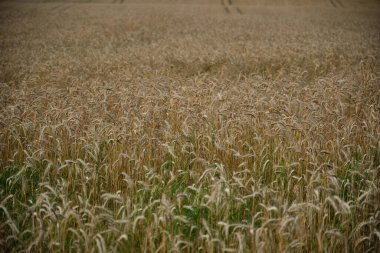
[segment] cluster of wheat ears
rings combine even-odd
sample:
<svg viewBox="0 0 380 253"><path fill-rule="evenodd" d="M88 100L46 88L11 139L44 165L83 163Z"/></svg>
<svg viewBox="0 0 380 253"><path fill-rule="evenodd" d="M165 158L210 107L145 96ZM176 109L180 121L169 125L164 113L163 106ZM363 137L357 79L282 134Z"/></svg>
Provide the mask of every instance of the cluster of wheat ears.
<svg viewBox="0 0 380 253"><path fill-rule="evenodd" d="M379 12L373 9L337 11L331 8L242 8L243 15L226 14L221 6L144 5L58 4L3 4L0 13L0 235L0 252L377 252L380 244L380 161Z"/></svg>

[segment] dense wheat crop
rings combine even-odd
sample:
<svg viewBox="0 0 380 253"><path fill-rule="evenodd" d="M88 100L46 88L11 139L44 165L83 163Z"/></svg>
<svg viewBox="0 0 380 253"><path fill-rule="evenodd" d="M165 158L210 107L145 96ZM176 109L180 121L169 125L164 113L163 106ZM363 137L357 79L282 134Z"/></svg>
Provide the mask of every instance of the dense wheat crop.
<svg viewBox="0 0 380 253"><path fill-rule="evenodd" d="M380 8L357 1L307 1L284 5L273 0L274 6L250 5L248 1L217 1L204 4L133 3L126 1L121 4L93 3L0 3L0 252L379 252L380 246L380 50Z"/></svg>

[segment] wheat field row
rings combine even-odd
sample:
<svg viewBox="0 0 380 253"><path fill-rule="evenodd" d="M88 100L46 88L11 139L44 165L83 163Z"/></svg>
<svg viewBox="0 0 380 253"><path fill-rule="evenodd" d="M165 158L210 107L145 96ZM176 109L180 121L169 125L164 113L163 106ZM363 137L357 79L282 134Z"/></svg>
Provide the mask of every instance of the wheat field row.
<svg viewBox="0 0 380 253"><path fill-rule="evenodd" d="M240 5L241 12L226 13L221 4L193 4L131 3L127 1L122 5L83 3L0 3L0 252L380 252L380 157L379 8L332 8L328 1L321 7L290 6L264 7Z"/></svg>

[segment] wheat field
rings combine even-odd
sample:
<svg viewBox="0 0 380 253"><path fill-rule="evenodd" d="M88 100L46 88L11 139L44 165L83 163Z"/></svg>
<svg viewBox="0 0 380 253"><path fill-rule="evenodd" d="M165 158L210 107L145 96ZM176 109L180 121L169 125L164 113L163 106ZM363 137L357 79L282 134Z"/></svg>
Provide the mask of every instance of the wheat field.
<svg viewBox="0 0 380 253"><path fill-rule="evenodd" d="M174 0L100 1L17 1L0 3L0 252L335 252L380 252L380 1L331 0L207 1Z"/></svg>

